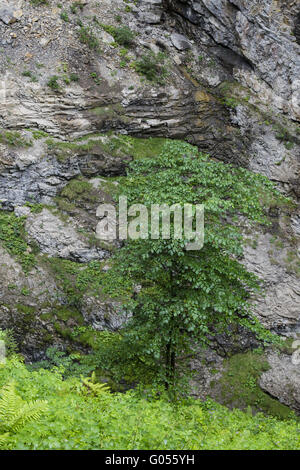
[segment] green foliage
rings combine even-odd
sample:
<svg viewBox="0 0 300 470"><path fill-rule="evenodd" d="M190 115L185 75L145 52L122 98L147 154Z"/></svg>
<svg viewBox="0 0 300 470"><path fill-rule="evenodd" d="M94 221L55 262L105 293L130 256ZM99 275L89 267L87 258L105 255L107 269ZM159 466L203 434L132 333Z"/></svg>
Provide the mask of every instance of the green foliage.
<svg viewBox="0 0 300 470"><path fill-rule="evenodd" d="M34 140L38 140L45 137L48 137L48 134L45 132L38 129L29 129L32 134L32 135L34 139Z"/></svg>
<svg viewBox="0 0 300 470"><path fill-rule="evenodd" d="M70 7L72 13L75 14L77 13L78 8L82 11L84 7L83 3L80 1L74 1Z"/></svg>
<svg viewBox="0 0 300 470"><path fill-rule="evenodd" d="M129 387L136 386L141 383L153 388L156 384L156 370L151 369L151 362L147 361L142 353L139 357L137 354L138 345L131 351L126 341L121 332L101 331L94 337L92 353L84 358L84 362L91 367L91 370L97 370L107 378L113 391L123 391Z"/></svg>
<svg viewBox="0 0 300 470"><path fill-rule="evenodd" d="M182 207L187 203L205 205L205 242L202 250L186 251L186 240L170 239L129 241L116 255L112 268L108 271L106 280L115 275L114 288L118 290L122 284L118 279L140 286L140 290L125 308L134 315L124 331L123 340L131 360L134 355L155 370L158 382L165 383L166 387L177 383L179 377L183 377L188 368L183 362L181 370L179 358L189 355L192 339L205 344L212 328L218 332L226 331L229 325L240 324L255 332L265 341L270 341L271 335L262 328L252 315L249 297L259 291L260 284L256 276L248 272L238 260L243 253L243 239L240 228L232 222L236 215L243 216L252 224L268 224L267 209L262 202L263 196L283 203L287 200L278 194L274 186L266 177L235 167L214 161L190 145L180 142L167 142L160 155L153 158L137 159L131 163L127 177L122 179L119 188L120 193L127 196L129 206L135 203L143 204L150 209L152 204L178 204ZM173 218L171 218L171 235L174 231ZM107 281L105 288L109 293L110 286ZM152 228L148 227L148 238Z"/></svg>
<svg viewBox="0 0 300 470"><path fill-rule="evenodd" d="M82 43L87 45L90 49L94 50L98 50L99 48L99 42L97 38L93 32L90 27L82 26L81 27L79 31L79 39Z"/></svg>
<svg viewBox="0 0 300 470"><path fill-rule="evenodd" d="M0 341L4 341L5 345L5 351L6 357L9 357L15 354L16 354L17 350L18 350L18 346L14 338L13 331L13 330L8 329L6 330L0 330Z"/></svg>
<svg viewBox="0 0 300 470"><path fill-rule="evenodd" d="M130 47L133 43L136 35L135 34L128 26L124 26L114 27L115 26L101 24L102 28L111 35L115 39L116 43L122 46L125 46Z"/></svg>
<svg viewBox="0 0 300 470"><path fill-rule="evenodd" d="M240 104L240 101L236 99L238 98L232 97L226 97L223 99L223 103L228 107L234 109Z"/></svg>
<svg viewBox="0 0 300 470"><path fill-rule="evenodd" d="M148 156L152 157L160 153L164 145L169 140L164 138L149 138L147 139L137 138L125 135L113 135L94 134L69 142L56 140L52 138L47 138L46 143L51 153L55 153L58 159L63 160L74 155L74 153L83 154L101 149L113 156L118 157L132 156L134 158L139 158ZM102 116L113 117L122 115L122 106L115 105L110 108L106 107L93 108L93 113Z"/></svg>
<svg viewBox="0 0 300 470"><path fill-rule="evenodd" d="M43 369L52 370L50 369L58 368L63 371L63 377L65 378L76 377L80 378L82 375L86 376L95 370L90 360L88 361L89 356L85 356L78 353L73 353L69 354L54 347L49 347L46 351L46 359L39 361L28 366L28 370L33 371L37 371L42 368Z"/></svg>
<svg viewBox="0 0 300 470"><path fill-rule="evenodd" d="M91 79L92 77L94 81L97 85L100 85L101 84L101 80L102 80L98 75L96 72L92 72L90 75Z"/></svg>
<svg viewBox="0 0 300 470"><path fill-rule="evenodd" d="M75 73L71 73L70 76L70 80L74 82L78 82L79 80L79 76Z"/></svg>
<svg viewBox="0 0 300 470"><path fill-rule="evenodd" d="M48 5L48 0L30 0L30 3L36 6L44 5Z"/></svg>
<svg viewBox="0 0 300 470"><path fill-rule="evenodd" d="M273 128L276 132L276 134L275 135L278 140L285 143L293 143L293 137L290 133L289 130L278 124L276 125L274 125Z"/></svg>
<svg viewBox="0 0 300 470"><path fill-rule="evenodd" d="M26 450L83 450L87 449L100 450L130 450L134 449L159 450L180 449L185 450L222 450L270 450L274 449L295 450L300 448L299 435L299 422L294 418L284 421L258 414L253 416L238 410L229 411L227 408L209 400L204 403L193 399L184 400L175 405L152 391L110 394L101 383L96 383L95 376L82 380L75 378L63 379L63 371L60 367L49 371L41 369L32 373L17 358L11 358L5 365L0 367L0 387L7 385L14 378L17 394L11 391L5 392L6 405L2 409L3 416L7 416L9 408L13 410L12 415L21 417L22 426L16 426L10 415L2 432L7 434L1 439L1 447L5 449ZM37 402L43 409L39 408L38 421L32 419L32 409L37 416Z"/></svg>
<svg viewBox="0 0 300 470"><path fill-rule="evenodd" d="M101 383L97 383L95 372L93 372L91 376L92 377L82 378L82 383L85 388L83 392L87 395L96 397L104 393L105 392L107 392L111 389L105 384Z"/></svg>
<svg viewBox="0 0 300 470"><path fill-rule="evenodd" d="M141 56L141 58L134 63L134 67L137 73L145 76L149 81L156 82L160 84L164 84L167 74L167 70L165 66L166 57L164 53L160 52L156 55L152 50Z"/></svg>
<svg viewBox="0 0 300 470"><path fill-rule="evenodd" d="M36 82L38 81L36 76L32 72L28 70L24 70L22 73L23 76L26 77L30 78L32 82Z"/></svg>
<svg viewBox="0 0 300 470"><path fill-rule="evenodd" d="M60 17L63 21L68 22L70 21L68 15L66 11L63 11L60 16Z"/></svg>
<svg viewBox="0 0 300 470"><path fill-rule="evenodd" d="M35 203L36 204L27 202L26 201L25 206L30 208L31 212L31 213L36 214L41 213L44 207L44 205L43 204Z"/></svg>
<svg viewBox="0 0 300 470"><path fill-rule="evenodd" d="M120 135L118 136L112 137L107 145L110 151L114 152L114 154L123 153L131 156L135 159L150 157L153 157L159 154L162 150L164 146L168 139L162 138L151 138L146 139L140 138L135 138L130 136L124 135Z"/></svg>
<svg viewBox="0 0 300 470"><path fill-rule="evenodd" d="M26 217L17 217L11 213L6 213L0 210L0 240L7 251L18 260L22 267L24 272L28 272L32 269L35 264L35 258L33 254L29 252L29 247L25 240L25 225Z"/></svg>
<svg viewBox="0 0 300 470"><path fill-rule="evenodd" d="M71 202L76 202L79 198L84 201L91 200L95 200L95 196L93 193L93 186L87 181L80 179L74 179L64 187L61 193L61 196L67 198Z"/></svg>
<svg viewBox="0 0 300 470"><path fill-rule="evenodd" d="M58 82L59 78L57 75L51 76L47 83L47 86L53 90L54 91L58 91L60 88L60 86Z"/></svg>
<svg viewBox="0 0 300 470"><path fill-rule="evenodd" d="M57 258L45 258L45 263L49 266L55 277L60 284L60 288L64 291L68 299L69 305L77 307L80 303L82 297L88 290L95 293L95 291L101 289L104 279L105 273L102 272L101 267L101 263L96 261L86 264L80 264L70 261Z"/></svg>
<svg viewBox="0 0 300 470"><path fill-rule="evenodd" d="M19 132L15 131L8 131L4 130L0 132L0 143L7 144L5 145L16 147L30 147L32 144L32 142L27 140L24 138L22 136Z"/></svg>
<svg viewBox="0 0 300 470"><path fill-rule="evenodd" d="M47 412L47 402L43 400L39 400L26 402L17 394L14 382L9 382L7 385L3 386L0 392L0 448L6 448L7 443L9 447L9 439L11 434L16 434L25 427L26 423L38 421L43 413Z"/></svg>

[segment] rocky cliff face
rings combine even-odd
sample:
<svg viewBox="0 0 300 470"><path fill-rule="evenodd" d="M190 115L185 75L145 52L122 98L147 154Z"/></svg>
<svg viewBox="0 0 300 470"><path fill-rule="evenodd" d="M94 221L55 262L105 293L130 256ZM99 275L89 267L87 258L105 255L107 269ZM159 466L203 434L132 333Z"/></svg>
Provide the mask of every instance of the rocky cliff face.
<svg viewBox="0 0 300 470"><path fill-rule="evenodd" d="M227 0L210 0L206 1L190 0L166 0L166 6L177 15L186 22L197 27L189 26L200 41L205 41L208 46L227 66L235 68L232 75L243 84L257 93L262 93L261 101L271 104L280 111L288 114L291 119L298 120L300 116L299 101L299 40L297 36L299 16L299 6L296 1L278 1L268 0L264 2L257 1Z"/></svg>
<svg viewBox="0 0 300 470"><path fill-rule="evenodd" d="M2 256L0 267L0 328L13 327L23 350L31 358L39 358L49 344L65 345L74 341L73 330L87 323L97 329L118 328L125 319L119 314L120 304L101 295L101 281L95 273L105 273L107 259L117 246L103 246L95 239L96 209L99 203L110 201L114 176L124 174L127 163L138 155L155 153L167 138L185 139L217 159L243 166L266 175L277 183L279 188L294 199L296 205L287 211L277 207L271 209L273 224L268 233L248 233L245 251L245 264L265 281L266 295L254 301L256 313L265 325L285 335L297 337L300 315L299 255L300 251L300 219L298 211L300 158L300 71L299 6L296 1L192 0L163 0L66 2L13 0L0 2L0 221L0 248ZM295 400L285 398L271 372L263 383L266 390L297 410ZM134 34L120 38L117 33L121 25L127 25ZM77 346L84 349L88 344L79 341Z"/></svg>

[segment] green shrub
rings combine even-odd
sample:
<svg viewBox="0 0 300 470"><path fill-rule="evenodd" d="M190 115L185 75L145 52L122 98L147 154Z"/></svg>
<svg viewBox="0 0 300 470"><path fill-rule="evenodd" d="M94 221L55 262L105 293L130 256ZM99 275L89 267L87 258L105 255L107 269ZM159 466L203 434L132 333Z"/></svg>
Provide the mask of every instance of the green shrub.
<svg viewBox="0 0 300 470"><path fill-rule="evenodd" d="M291 150L294 146L297 139L289 132L289 130L278 124L273 125L273 129L275 132L275 136L280 142L284 144L287 150Z"/></svg>
<svg viewBox="0 0 300 470"><path fill-rule="evenodd" d="M59 78L59 77L55 75L51 77L50 78L47 83L48 87L55 91L58 91L60 88L60 86L58 82Z"/></svg>
<svg viewBox="0 0 300 470"><path fill-rule="evenodd" d="M5 249L19 261L25 273L26 272L30 271L35 264L35 258L33 254L29 252L28 245L25 240L25 217L17 217L13 214L0 211L0 239Z"/></svg>
<svg viewBox="0 0 300 470"><path fill-rule="evenodd" d="M92 31L90 27L82 26L81 27L79 31L79 41L87 45L90 49L94 50L98 50L99 48L99 42L97 38L93 32Z"/></svg>
<svg viewBox="0 0 300 470"><path fill-rule="evenodd" d="M135 33L127 26L113 27L115 26L106 25L102 24L103 29L107 32L112 35L117 44L124 46L130 46L133 44L135 37Z"/></svg>
<svg viewBox="0 0 300 470"><path fill-rule="evenodd" d="M136 71L140 74L144 75L149 81L156 82L163 84L167 75L167 70L164 64L165 64L166 57L164 53L160 53L156 54L150 50L149 52L143 55L139 60L134 63L134 67Z"/></svg>
<svg viewBox="0 0 300 470"><path fill-rule="evenodd" d="M63 11L60 16L61 19L66 22L69 22L69 18L67 12Z"/></svg>
<svg viewBox="0 0 300 470"><path fill-rule="evenodd" d="M0 392L0 449L6 447L10 440L11 436L16 435L19 431L23 429L27 422L35 422L39 420L42 414L47 411L47 402L44 400L39 400L27 402L22 399L18 394L14 382L12 381L3 386Z"/></svg>
<svg viewBox="0 0 300 470"><path fill-rule="evenodd" d="M96 72L92 72L90 75L90 76L98 86L99 85L101 84L101 79Z"/></svg>
<svg viewBox="0 0 300 470"><path fill-rule="evenodd" d="M79 80L79 76L75 73L71 73L69 79L70 77L70 80L74 82L78 82Z"/></svg>

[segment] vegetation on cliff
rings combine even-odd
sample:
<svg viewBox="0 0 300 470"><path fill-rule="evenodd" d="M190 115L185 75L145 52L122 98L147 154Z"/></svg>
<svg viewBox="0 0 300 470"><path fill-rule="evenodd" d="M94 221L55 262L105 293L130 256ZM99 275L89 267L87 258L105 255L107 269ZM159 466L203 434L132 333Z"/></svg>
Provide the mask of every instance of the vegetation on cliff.
<svg viewBox="0 0 300 470"><path fill-rule="evenodd" d="M41 369L31 373L17 356L12 355L5 364L0 364L0 449L64 450L95 449L187 449L191 450L202 449L299 449L299 423L294 419L282 421L259 414L255 416L236 410L232 411L210 400L203 403L198 400L186 399L173 404L167 397L151 390L147 392L132 391L125 393L111 394L104 385L95 384L92 378L71 378L64 380L64 368L56 368L51 371Z"/></svg>

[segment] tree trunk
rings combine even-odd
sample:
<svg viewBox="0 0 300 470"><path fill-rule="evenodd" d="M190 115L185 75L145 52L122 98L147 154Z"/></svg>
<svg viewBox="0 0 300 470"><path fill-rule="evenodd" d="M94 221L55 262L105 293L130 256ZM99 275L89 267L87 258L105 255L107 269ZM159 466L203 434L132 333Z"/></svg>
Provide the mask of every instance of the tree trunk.
<svg viewBox="0 0 300 470"><path fill-rule="evenodd" d="M176 354L174 350L172 350L172 341L170 340L166 346L166 356L165 363L166 373L165 390L169 390L171 384L173 387L175 380L176 360Z"/></svg>

